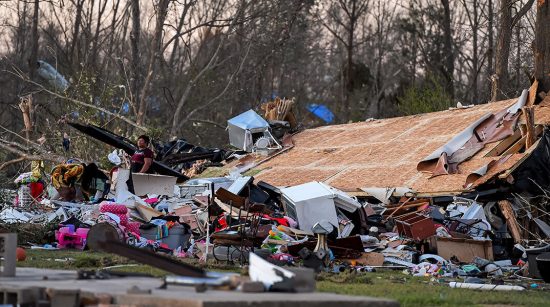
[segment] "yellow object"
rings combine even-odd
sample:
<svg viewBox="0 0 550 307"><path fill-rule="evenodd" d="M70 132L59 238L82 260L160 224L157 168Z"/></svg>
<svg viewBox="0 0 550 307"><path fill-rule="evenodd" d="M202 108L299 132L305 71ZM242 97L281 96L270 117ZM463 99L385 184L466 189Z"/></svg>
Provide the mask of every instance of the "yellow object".
<svg viewBox="0 0 550 307"><path fill-rule="evenodd" d="M31 164L31 168L32 176L36 178L40 178L42 177L42 173L44 169L44 162L42 161L32 161Z"/></svg>
<svg viewBox="0 0 550 307"><path fill-rule="evenodd" d="M78 181L79 181L82 174L84 170L84 166L80 164L61 164L54 167L51 174L52 178L52 183L55 188L58 189L61 187L67 187L72 186Z"/></svg>

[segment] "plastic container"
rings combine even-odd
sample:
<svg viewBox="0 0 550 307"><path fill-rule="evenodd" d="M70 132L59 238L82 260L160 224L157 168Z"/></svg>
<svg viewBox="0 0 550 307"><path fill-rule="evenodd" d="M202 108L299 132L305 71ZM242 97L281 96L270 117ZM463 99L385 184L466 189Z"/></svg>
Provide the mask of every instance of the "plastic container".
<svg viewBox="0 0 550 307"><path fill-rule="evenodd" d="M180 225L176 225L169 230L169 235L166 237L161 239L161 242L167 244L170 249L175 249L181 246L185 246L191 237L191 233L186 233L185 227ZM150 240L157 240L157 227L153 227L148 229L140 229L141 236L146 238Z"/></svg>
<svg viewBox="0 0 550 307"><path fill-rule="evenodd" d="M536 259L538 255L545 253L550 252L550 244L545 246L537 248L527 249L526 250L529 266L529 275L530 277L539 279L542 278L538 268L537 261Z"/></svg>
<svg viewBox="0 0 550 307"><path fill-rule="evenodd" d="M540 274L542 278L546 283L550 283L550 252L546 252L548 253L543 253L537 256L536 259L537 267Z"/></svg>
<svg viewBox="0 0 550 307"><path fill-rule="evenodd" d="M62 228L55 232L55 236L58 242L58 247L61 248L70 248L70 247L79 249L83 249L86 244L86 240L89 229L87 228L78 228L75 232L74 225L70 224Z"/></svg>

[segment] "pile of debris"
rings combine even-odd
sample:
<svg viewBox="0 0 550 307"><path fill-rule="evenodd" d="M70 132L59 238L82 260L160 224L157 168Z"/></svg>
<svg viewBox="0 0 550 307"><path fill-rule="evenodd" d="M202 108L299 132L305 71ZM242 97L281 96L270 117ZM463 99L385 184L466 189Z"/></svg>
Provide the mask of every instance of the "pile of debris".
<svg viewBox="0 0 550 307"><path fill-rule="evenodd" d="M217 260L241 264L254 263L256 256L278 265L301 265L318 271L371 271L379 269L400 269L416 276L432 276L464 279L465 283L452 283L453 287L476 287L480 277L497 279L542 278L549 282L550 229L548 215L549 196L544 189L550 187L550 154L550 112L545 104L535 105L527 89L519 99L481 106L462 108L416 117L312 129L293 135L298 125L292 111L293 100L275 100L264 105L265 119L252 110L228 120L229 141L238 151L198 148L181 139L158 147L153 167L159 174L134 174L122 165L120 153L114 152L109 157L117 165L107 177L92 164L69 163L55 167L50 178L38 169L21 176L17 205L0 212L0 221L38 223L60 219L61 226L56 234L57 248L96 246L103 250L110 250L107 245L121 243L175 256ZM70 124L81 131L131 155L136 148L126 140L98 127ZM190 179L183 175L197 172L205 160L223 164L229 176ZM444 124L447 133L438 139L425 125ZM427 145L409 153L420 139L427 139ZM254 176L240 175L253 168L262 172ZM456 125L449 124L450 117L461 119ZM390 128L394 125L401 128L393 136ZM384 157L393 164L384 169ZM47 194L37 192L36 182ZM361 137L369 139L361 144Z"/></svg>

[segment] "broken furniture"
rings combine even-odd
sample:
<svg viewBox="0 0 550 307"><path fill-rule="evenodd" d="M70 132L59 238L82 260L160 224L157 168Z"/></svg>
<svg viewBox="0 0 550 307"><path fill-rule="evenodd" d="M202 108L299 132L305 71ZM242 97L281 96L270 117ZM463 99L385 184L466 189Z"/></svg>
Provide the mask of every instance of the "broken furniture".
<svg viewBox="0 0 550 307"><path fill-rule="evenodd" d="M248 254L254 251L258 231L263 213L266 205L251 203L248 198L239 196L223 188L219 188L216 192L216 204L222 208L226 213L224 220L225 226L224 230L214 233L210 236L213 240L214 248L213 255L215 259L232 262L237 258L241 264L247 263ZM224 252L224 255L216 254L216 250Z"/></svg>
<svg viewBox="0 0 550 307"><path fill-rule="evenodd" d="M437 254L445 259L450 259L455 256L460 262L470 263L477 257L489 260L494 260L492 240L478 240L459 238L454 238L436 237Z"/></svg>
<svg viewBox="0 0 550 307"><path fill-rule="evenodd" d="M312 232L317 235L317 244L313 252L316 257L321 261L326 268L330 263L330 257L329 250L327 242L327 236L334 230L334 226L327 221L321 221L317 223L312 227Z"/></svg>
<svg viewBox="0 0 550 307"><path fill-rule="evenodd" d="M419 241L429 238L435 234L435 227L434 223L432 219L418 212L414 212L406 214L394 218L394 220L399 234L406 237Z"/></svg>

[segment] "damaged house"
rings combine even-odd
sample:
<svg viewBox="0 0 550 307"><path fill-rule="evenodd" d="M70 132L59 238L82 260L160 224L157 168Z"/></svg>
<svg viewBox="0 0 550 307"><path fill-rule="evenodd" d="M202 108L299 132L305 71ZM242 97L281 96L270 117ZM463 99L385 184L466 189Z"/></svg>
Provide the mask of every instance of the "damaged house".
<svg viewBox="0 0 550 307"><path fill-rule="evenodd" d="M434 236L438 225L450 221L442 217L461 216L446 227L454 232L447 237L465 240L485 237L493 243L493 251L488 251L486 246L480 246L485 258L508 258L513 251L513 244L520 243L526 247L537 246L550 236L547 201L547 194L550 189L550 105L544 102L534 106L534 100L526 89L519 98L480 105L457 108L432 113L308 129L293 136L294 147L270 158L257 162L254 168L260 172L254 178L279 187L299 185L315 181L337 188L366 202L365 209L367 224L373 225L370 216L379 216L379 221L391 220L401 234L419 241ZM355 231L366 233L368 228L364 225ZM460 249L461 245L454 245L450 248Z"/></svg>

